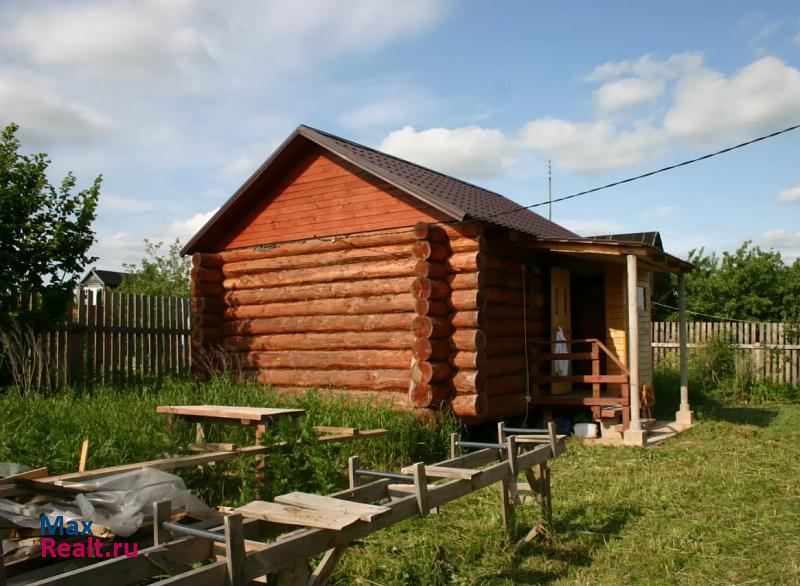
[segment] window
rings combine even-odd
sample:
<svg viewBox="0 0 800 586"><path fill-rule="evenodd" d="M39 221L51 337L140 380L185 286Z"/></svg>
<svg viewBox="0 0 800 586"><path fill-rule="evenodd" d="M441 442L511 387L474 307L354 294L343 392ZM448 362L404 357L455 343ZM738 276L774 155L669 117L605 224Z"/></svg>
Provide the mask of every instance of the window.
<svg viewBox="0 0 800 586"><path fill-rule="evenodd" d="M637 288L637 305L638 311L647 311L647 287L639 286Z"/></svg>

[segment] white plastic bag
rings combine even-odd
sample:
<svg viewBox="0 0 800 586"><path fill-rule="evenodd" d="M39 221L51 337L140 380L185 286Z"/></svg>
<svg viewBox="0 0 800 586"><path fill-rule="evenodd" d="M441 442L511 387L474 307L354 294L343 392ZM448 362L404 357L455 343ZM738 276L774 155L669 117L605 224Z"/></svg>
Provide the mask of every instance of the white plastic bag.
<svg viewBox="0 0 800 586"><path fill-rule="evenodd" d="M556 336L555 354L566 354L568 351L566 343L565 344L566 338L561 326L559 326ZM569 360L556 360L554 368L557 375L560 376L567 376L569 373Z"/></svg>

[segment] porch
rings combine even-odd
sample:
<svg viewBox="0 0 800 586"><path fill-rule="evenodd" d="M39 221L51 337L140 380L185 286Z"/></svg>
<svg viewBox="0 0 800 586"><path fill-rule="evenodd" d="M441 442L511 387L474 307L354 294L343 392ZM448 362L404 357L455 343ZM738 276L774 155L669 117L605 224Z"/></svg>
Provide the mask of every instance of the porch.
<svg viewBox="0 0 800 586"><path fill-rule="evenodd" d="M691 426L693 418L688 395L685 295L685 273L692 269L690 265L651 246L609 241L592 243L550 239L526 242L525 246L544 254L543 274L549 274L549 301L550 317L549 338L530 343L530 403L546 410L569 407L586 408L591 412L591 419L600 425L603 443L617 442L635 445L651 444ZM650 299L656 277L666 278L668 273L677 273L679 306L680 404L674 421L655 421L649 408L658 400L659 389L654 388L652 349L650 343L651 312Z"/></svg>

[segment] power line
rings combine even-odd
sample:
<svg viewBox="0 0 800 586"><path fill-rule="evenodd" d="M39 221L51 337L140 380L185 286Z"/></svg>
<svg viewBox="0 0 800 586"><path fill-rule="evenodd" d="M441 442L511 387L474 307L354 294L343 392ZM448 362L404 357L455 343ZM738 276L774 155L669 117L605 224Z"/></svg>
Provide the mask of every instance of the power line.
<svg viewBox="0 0 800 586"><path fill-rule="evenodd" d="M795 130L800 129L800 123L769 134L765 135L701 156L674 164L655 170L597 187L554 199L520 207L520 209L530 209L552 203L557 203L628 183L689 165L757 143ZM501 212L495 215L500 215L513 212L509 211L507 212Z"/></svg>
<svg viewBox="0 0 800 586"><path fill-rule="evenodd" d="M731 321L735 322L752 324L757 323L765 323L763 322L737 319L728 317L720 316L693 311L686 309L686 312L695 315L712 318L723 321ZM658 306L674 310L679 311L679 308L653 301L651 303Z"/></svg>

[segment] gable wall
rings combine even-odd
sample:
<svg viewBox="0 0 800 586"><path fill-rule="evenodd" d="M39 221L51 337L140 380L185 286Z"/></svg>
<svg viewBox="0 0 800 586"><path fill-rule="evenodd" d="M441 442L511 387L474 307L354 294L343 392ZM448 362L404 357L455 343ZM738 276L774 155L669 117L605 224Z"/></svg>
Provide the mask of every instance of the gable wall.
<svg viewBox="0 0 800 586"><path fill-rule="evenodd" d="M419 221L438 222L446 219L435 209L412 198L386 183L376 179L334 155L316 150L301 157L287 180L277 186L265 189L263 194L254 198L253 211L243 217L239 225L230 227L218 250L241 248L263 244L305 239L317 236L329 236L412 226Z"/></svg>

